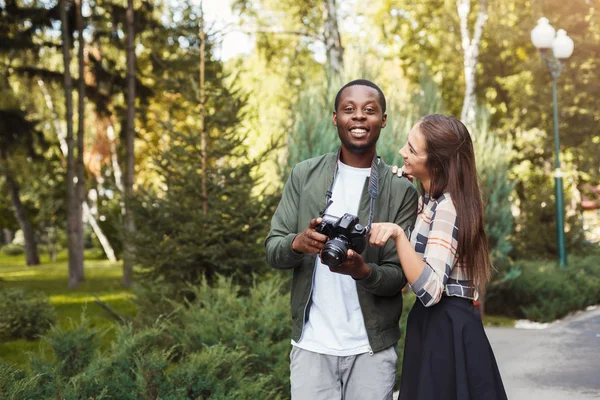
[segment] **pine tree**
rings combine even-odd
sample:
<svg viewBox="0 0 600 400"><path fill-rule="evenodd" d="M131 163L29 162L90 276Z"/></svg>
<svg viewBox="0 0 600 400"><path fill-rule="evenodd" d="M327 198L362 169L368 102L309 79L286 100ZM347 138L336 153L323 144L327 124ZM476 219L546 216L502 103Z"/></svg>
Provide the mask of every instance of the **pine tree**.
<svg viewBox="0 0 600 400"><path fill-rule="evenodd" d="M205 280L213 282L217 274L235 277L236 281L248 285L253 275L268 271L264 258L263 243L277 199L265 193L255 193L259 178L255 176L256 167L262 162L264 154L255 159L248 156L243 133L238 130L243 113L245 97L228 83L220 62L211 58L212 37L207 35L205 64L205 116L201 119L202 107L198 82L201 41L199 35L199 22L192 6L185 3L180 11L184 17L166 36L156 40L155 44L163 49L173 47L172 52L163 52L167 58L156 61L157 93L172 100L167 111L160 103L150 105L148 122L160 130L155 133L158 146L149 147L153 161L150 167L157 177L156 181L143 185L136 200L136 259L141 268L141 279L166 282L179 288ZM177 40L171 41L174 36L190 45L183 53ZM206 184L206 197L202 191Z"/></svg>

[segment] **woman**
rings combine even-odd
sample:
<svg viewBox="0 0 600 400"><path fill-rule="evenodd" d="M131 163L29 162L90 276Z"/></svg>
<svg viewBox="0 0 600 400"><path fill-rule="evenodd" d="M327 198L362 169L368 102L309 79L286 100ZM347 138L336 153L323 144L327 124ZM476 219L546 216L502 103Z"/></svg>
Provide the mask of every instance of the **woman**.
<svg viewBox="0 0 600 400"><path fill-rule="evenodd" d="M414 230L408 238L400 227L392 223L373 223L370 240L372 246L383 246L389 238L394 240L404 273L417 298L408 318L399 400L451 400L491 400L507 398L493 353L484 331L479 313L472 303L489 278L490 264L487 239L483 223L484 208L478 184L473 145L468 130L458 119L441 115L428 115L420 120L409 133L408 140L399 153L405 159L402 174L417 178L421 187L418 216Z"/></svg>

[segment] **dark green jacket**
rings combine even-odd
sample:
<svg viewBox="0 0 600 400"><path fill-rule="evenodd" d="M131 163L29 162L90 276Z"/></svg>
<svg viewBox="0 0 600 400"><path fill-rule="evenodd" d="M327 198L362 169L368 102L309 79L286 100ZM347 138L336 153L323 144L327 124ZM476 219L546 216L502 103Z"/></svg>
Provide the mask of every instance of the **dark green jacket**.
<svg viewBox="0 0 600 400"><path fill-rule="evenodd" d="M309 315L316 254L298 254L292 250L291 244L295 236L306 228L312 218L316 218L325 205L326 192L331 184L337 153L331 153L301 162L294 167L284 188L282 198L272 219L270 231L265 241L267 261L273 268L284 269L294 269L291 295L292 331L292 339L296 341L300 339L305 322ZM358 296L371 348L375 352L383 350L396 343L400 337L399 320L402 310L402 289L406 282L393 241L389 241L386 246L378 248L367 247L362 256L371 268L371 274L367 278L356 281ZM379 176L379 194L374 207L374 222L394 222L401 226L407 234L413 228L416 216L418 196L415 188L407 179L396 177L382 160L378 158L377 165ZM370 197L368 191L368 182L365 182L358 215L361 223L367 225L370 208Z"/></svg>

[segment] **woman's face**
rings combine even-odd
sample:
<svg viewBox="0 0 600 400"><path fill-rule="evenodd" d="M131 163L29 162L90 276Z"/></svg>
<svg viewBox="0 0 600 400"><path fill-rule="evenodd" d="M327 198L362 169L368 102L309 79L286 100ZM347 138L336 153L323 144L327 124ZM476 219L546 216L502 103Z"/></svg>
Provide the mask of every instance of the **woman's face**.
<svg viewBox="0 0 600 400"><path fill-rule="evenodd" d="M419 129L419 123L417 123L409 133L407 143L399 150L399 154L404 158L404 172L415 177L420 180L424 181L429 179L429 172L426 166L427 157L426 146L426 141L424 136Z"/></svg>

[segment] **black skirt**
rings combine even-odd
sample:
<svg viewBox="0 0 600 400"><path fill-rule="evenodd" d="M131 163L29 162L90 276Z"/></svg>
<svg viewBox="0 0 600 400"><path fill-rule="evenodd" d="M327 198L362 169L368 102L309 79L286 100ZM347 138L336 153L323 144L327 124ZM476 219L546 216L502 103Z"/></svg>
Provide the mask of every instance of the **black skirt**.
<svg viewBox="0 0 600 400"><path fill-rule="evenodd" d="M484 330L479 312L471 301L463 298L443 296L439 303L431 307L424 307L418 299L408 317L399 400L499 400L507 398L494 355Z"/></svg>

